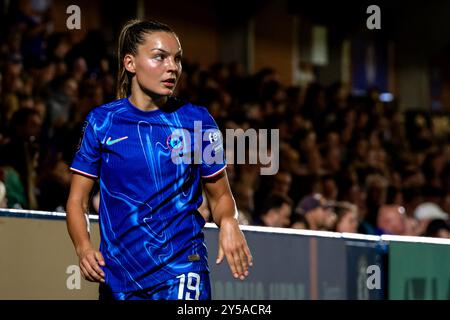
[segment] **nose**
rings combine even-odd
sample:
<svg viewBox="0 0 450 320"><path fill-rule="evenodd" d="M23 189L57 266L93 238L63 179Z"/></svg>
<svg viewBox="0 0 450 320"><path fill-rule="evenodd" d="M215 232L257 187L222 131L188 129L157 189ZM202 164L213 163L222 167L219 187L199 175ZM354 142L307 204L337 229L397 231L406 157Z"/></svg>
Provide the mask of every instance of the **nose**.
<svg viewBox="0 0 450 320"><path fill-rule="evenodd" d="M178 63L176 62L174 57L171 57L166 60L167 62L167 67L169 72L172 72L178 75L180 67Z"/></svg>

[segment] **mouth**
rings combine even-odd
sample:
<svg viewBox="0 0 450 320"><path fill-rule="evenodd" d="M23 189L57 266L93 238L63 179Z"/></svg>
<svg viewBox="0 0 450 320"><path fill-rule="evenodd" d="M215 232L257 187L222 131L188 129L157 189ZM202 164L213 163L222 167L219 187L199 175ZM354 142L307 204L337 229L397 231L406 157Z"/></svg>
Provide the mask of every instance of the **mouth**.
<svg viewBox="0 0 450 320"><path fill-rule="evenodd" d="M170 88L174 87L176 83L176 79L174 78L168 78L170 79L166 79L161 82L167 87L171 87Z"/></svg>

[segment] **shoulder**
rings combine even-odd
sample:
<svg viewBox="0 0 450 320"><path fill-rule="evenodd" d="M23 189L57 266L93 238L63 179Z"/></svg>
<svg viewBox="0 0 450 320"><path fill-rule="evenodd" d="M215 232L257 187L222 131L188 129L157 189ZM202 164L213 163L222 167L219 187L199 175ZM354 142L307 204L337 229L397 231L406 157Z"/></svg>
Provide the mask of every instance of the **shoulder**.
<svg viewBox="0 0 450 320"><path fill-rule="evenodd" d="M177 109L182 113L189 116L189 118L192 118L193 120L202 121L206 123L214 123L214 119L213 118L206 107L204 106L192 104L192 103L181 100L178 98L173 98L179 100L178 104L182 106Z"/></svg>
<svg viewBox="0 0 450 320"><path fill-rule="evenodd" d="M102 122L106 119L112 114L122 110L122 109L125 110L125 100L126 98L122 99L119 99L96 107L91 110L88 115L86 119L89 123L94 124L92 123Z"/></svg>

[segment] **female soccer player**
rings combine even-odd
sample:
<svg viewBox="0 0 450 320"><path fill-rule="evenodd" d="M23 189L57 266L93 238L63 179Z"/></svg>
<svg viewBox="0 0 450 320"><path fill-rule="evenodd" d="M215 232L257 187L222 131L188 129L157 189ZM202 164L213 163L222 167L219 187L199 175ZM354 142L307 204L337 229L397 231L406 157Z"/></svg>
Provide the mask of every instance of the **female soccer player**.
<svg viewBox="0 0 450 320"><path fill-rule="evenodd" d="M127 299L211 299L211 293L206 248L202 231L205 221L197 209L202 204L202 185L209 202L214 221L219 227L219 250L216 263L220 263L225 256L235 278L245 279L252 264L252 257L243 234L238 225L235 202L230 190L226 173L222 139L216 124L206 109L171 97L181 73L182 49L177 35L167 26L158 22L133 20L126 24L120 34L118 52L119 65L118 86L118 100L93 109L87 117L78 149L71 167L73 174L67 206L67 220L68 230L79 258L80 269L87 280L101 283L100 298ZM90 192L97 177L100 184L100 223L101 243L98 252L90 242L85 218Z"/></svg>

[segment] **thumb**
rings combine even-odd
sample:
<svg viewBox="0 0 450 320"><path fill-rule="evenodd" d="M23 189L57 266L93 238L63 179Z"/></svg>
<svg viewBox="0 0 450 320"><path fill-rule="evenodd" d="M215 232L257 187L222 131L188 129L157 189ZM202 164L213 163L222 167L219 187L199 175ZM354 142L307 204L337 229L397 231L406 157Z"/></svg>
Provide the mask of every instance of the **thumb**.
<svg viewBox="0 0 450 320"><path fill-rule="evenodd" d="M219 246L218 255L216 260L216 264L220 264L222 261L224 257L224 252L221 246Z"/></svg>
<svg viewBox="0 0 450 320"><path fill-rule="evenodd" d="M98 261L101 266L104 266L105 264L104 259L101 253L97 251L96 253L95 251L95 257L97 261Z"/></svg>

